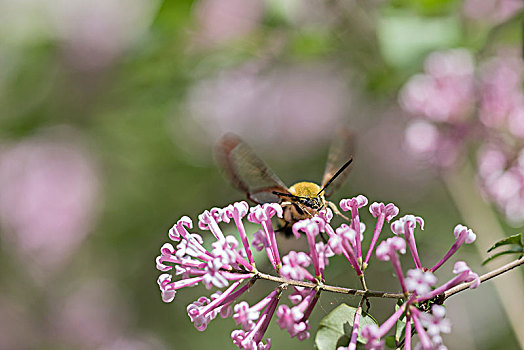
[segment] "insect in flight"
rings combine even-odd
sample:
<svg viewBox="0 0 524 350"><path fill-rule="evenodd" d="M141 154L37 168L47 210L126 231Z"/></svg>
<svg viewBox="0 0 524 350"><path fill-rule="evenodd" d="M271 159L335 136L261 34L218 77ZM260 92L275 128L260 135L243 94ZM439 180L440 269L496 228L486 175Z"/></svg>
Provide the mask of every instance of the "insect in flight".
<svg viewBox="0 0 524 350"><path fill-rule="evenodd" d="M226 134L219 142L216 148L217 160L235 187L247 194L248 199L258 204L274 202L280 204L284 211L278 230L284 232L287 236L291 236L291 228L294 223L300 220L312 217L327 206L331 207L334 212L348 220L337 208L333 203L326 200L336 189L340 187L349 173L353 159L354 145L354 136L347 128L341 128L333 140L322 180L320 186L312 182L299 182L288 188L279 178L254 152L251 147L234 134Z"/></svg>

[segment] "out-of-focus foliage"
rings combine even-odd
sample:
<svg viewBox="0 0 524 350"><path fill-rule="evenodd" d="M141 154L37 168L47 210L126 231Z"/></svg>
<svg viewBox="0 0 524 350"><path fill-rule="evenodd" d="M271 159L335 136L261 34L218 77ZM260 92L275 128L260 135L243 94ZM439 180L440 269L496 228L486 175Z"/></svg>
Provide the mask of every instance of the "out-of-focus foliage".
<svg viewBox="0 0 524 350"><path fill-rule="evenodd" d="M0 0L0 339L2 348L169 349L231 348L231 320L214 322L203 335L194 329L185 313L185 306L205 292L197 286L192 293L181 293L174 304L163 305L157 288L154 258L170 227L182 214L194 217L205 209L243 199L221 176L212 159L212 146L223 133L233 130L247 140L287 184L300 180L320 181L330 137L339 124L349 124L359 136L359 147L349 184L338 192L335 199L360 193L398 203L422 215L433 231L416 238L422 243L431 240L435 249L446 250L453 237L439 236L439 232L447 232L461 219L430 169L422 167L403 149L403 129L407 119L397 107L398 90L410 75L421 71L424 57L433 50L464 46L483 56L494 52L499 42L514 47L520 46L520 21L508 21L512 0L499 13L477 11L474 18L463 11L474 0L374 1L139 0L30 0L20 1ZM494 298L482 311L470 309L493 293L488 287L451 316L459 330L447 342L451 348L474 349L515 348L515 341ZM322 295L319 313L311 318L314 330L321 318L346 299ZM273 325L268 330L276 349L297 345ZM330 269L333 281L350 286L343 263ZM390 277L386 271L377 271L375 283ZM295 246L302 243L282 240L281 246ZM477 332L488 328L488 321L477 321L489 313L489 332ZM311 338L302 346L313 347Z"/></svg>

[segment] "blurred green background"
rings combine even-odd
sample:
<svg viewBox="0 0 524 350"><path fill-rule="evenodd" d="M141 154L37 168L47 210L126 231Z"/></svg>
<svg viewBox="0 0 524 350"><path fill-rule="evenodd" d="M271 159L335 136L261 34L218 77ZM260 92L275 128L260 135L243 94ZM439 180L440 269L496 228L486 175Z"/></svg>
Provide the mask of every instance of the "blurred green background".
<svg viewBox="0 0 524 350"><path fill-rule="evenodd" d="M358 134L358 150L349 182L335 194L335 200L364 193L371 201L395 202L402 213L423 216L427 229L417 237L424 261L437 261L453 242L452 228L463 219L435 170L406 153L402 143L407 117L397 105L398 90L410 76L420 71L426 54L435 50L465 46L481 56L494 44L520 45L520 20L468 18L461 0L340 1L214 0L199 1L101 0L86 2L79 0L0 0L0 299L0 349L176 349L233 348L229 333L236 327L231 319L216 319L203 334L194 329L185 311L187 304L210 292L201 286L180 291L172 304L164 304L160 298L154 261L171 225L185 214L195 219L203 210L245 199L221 175L212 158L213 145L224 132L234 131L250 143L287 185L300 180L320 181L332 133L339 125L348 125ZM454 297L447 305L455 331L444 339L450 349L518 349L518 344L491 284L486 284L477 290ZM356 304L355 299L323 294L312 318L312 338L300 344L272 323L267 334L276 350L293 346L313 349L314 332L320 319L341 302ZM328 282L349 287L358 285L346 262L336 258L328 271ZM397 289L390 267L385 264L375 264L368 285L374 289ZM459 256L480 272L481 258L472 246L461 249ZM393 307L389 301L374 301L370 312L383 322ZM273 285L261 283L246 296L250 304L262 298ZM280 239L282 250L305 246L302 241ZM450 267L441 271L442 280L451 276ZM509 235L518 229L504 226Z"/></svg>

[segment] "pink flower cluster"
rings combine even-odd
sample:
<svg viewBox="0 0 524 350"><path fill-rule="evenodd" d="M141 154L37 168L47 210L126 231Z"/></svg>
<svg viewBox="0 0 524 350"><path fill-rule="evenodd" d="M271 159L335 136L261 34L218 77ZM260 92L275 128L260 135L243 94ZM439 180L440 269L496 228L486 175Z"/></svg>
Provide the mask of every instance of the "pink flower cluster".
<svg viewBox="0 0 524 350"><path fill-rule="evenodd" d="M446 168L454 165L470 141L481 140L478 156L478 182L487 199L495 203L511 221L520 222L524 221L524 151L522 147L524 135L524 95L522 88L524 73L524 65L520 57L507 50L483 62L476 68L471 54L464 49L457 49L432 53L425 61L425 73L413 76L406 84L399 95L400 103L404 110L417 118L410 122L406 129L406 144L410 150L440 167ZM473 139L472 134L481 136Z"/></svg>
<svg viewBox="0 0 524 350"><path fill-rule="evenodd" d="M202 283L208 288L225 289L206 297L201 297L187 307L188 316L198 330L204 331L210 322L219 315L223 318L232 317L239 328L231 333L233 343L241 349L270 349L271 339L264 340L264 335L274 314L280 328L301 341L310 337L309 318L319 299L325 279L325 271L331 257L337 254L343 255L359 277L363 278L371 256L386 221L390 222L400 212L394 204L374 203L369 206L369 211L376 219L372 238L367 253L363 255L362 242L365 225L361 222L359 210L368 205L367 197L360 195L353 198L340 200L340 208L351 213L351 223L334 228L330 225L333 214L330 209L322 211L317 216L297 222L292 227L295 236L306 240L310 250L306 252L291 251L281 259L271 219L276 216L282 218L283 210L279 204L269 203L249 208L247 202L238 202L223 208L214 208L199 215L198 228L212 232L215 239L209 250L204 247L202 238L199 234L189 232L193 226L192 220L185 215L169 230L168 237L177 244L164 243L156 260L157 269L164 272L157 280L164 302L174 301L177 290ZM417 251L414 232L417 226L423 227L423 219L408 214L391 224L391 230L396 236L387 239L378 245L376 252L378 259L392 262L407 300L401 310L407 311L421 337L421 343L441 344L439 322L449 325L439 308L433 308L433 316L423 314L416 308L416 304L431 299L458 284L474 280L478 282L478 277L462 262L456 263L454 271L457 275L454 279L435 289L436 280L433 273L458 250L463 243L471 243L475 238L474 232L459 224L455 230L456 242L439 262L429 269L423 268ZM274 270L279 275L270 278L281 283L263 299L252 305L239 299L259 280L269 276L257 270L251 246L258 250L264 250ZM397 311L388 321L375 329L367 329L368 347L381 345L381 339L404 311ZM405 278L397 253L405 253L408 247L417 268L408 272ZM254 234L250 242L243 223L245 216L250 222L260 225L261 229ZM225 235L219 225L234 222L239 238ZM353 334L349 347L355 349L360 318L356 317ZM288 296L293 306L279 305L284 290L289 288L292 292Z"/></svg>
<svg viewBox="0 0 524 350"><path fill-rule="evenodd" d="M479 276L470 269L464 261L455 262L453 272L457 275L449 281L436 288L437 279L433 272L443 265L464 243L473 243L477 236L468 228L460 224L455 227L454 234L456 241L442 259L429 269L422 266L416 247L414 232L418 222L422 230L424 224L422 218L411 215L407 215L392 223L391 230L396 236L383 241L378 247L376 253L378 259L384 261L391 261L403 292L407 296L404 304L380 326L366 326L361 333L367 340L366 349L384 349L384 343L382 339L403 315L406 315L405 344L404 349L411 350L412 325L418 334L421 348L425 350L445 349L440 333L450 333L450 322L445 317L445 307L433 303L432 314L426 314L420 311L418 305L437 297L446 291L462 283L471 282L470 288L476 288L480 283ZM406 276L404 276L398 254L406 254L406 245L409 249L416 268L407 271Z"/></svg>

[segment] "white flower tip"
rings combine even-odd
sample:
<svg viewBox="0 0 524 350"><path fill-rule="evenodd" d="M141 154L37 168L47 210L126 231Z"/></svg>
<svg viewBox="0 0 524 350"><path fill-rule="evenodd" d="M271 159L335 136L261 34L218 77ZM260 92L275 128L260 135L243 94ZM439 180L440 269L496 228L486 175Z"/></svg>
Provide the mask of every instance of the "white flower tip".
<svg viewBox="0 0 524 350"><path fill-rule="evenodd" d="M378 217L384 209L385 207L383 203L375 202L369 206L369 211L372 215L374 217Z"/></svg>
<svg viewBox="0 0 524 350"><path fill-rule="evenodd" d="M420 217L416 217L416 222L419 223L420 229L423 230L424 230L424 220Z"/></svg>
<svg viewBox="0 0 524 350"><path fill-rule="evenodd" d="M453 232L456 239L458 239L462 234L466 234L465 243L469 244L473 243L476 239L476 235L472 230L465 226L460 224L459 224L457 225L456 225Z"/></svg>
<svg viewBox="0 0 524 350"><path fill-rule="evenodd" d="M479 274L473 273L475 272L470 272L470 273L467 280L469 282L473 281L473 282L470 286L471 289L473 289L477 288L480 284L480 279L478 275Z"/></svg>
<svg viewBox="0 0 524 350"><path fill-rule="evenodd" d="M437 317L440 318L444 318L446 314L446 309L444 306L436 304L435 303L432 307L432 314Z"/></svg>
<svg viewBox="0 0 524 350"><path fill-rule="evenodd" d="M171 255L175 253L175 249L171 243L163 243L165 244L161 247L160 251L162 255Z"/></svg>
<svg viewBox="0 0 524 350"><path fill-rule="evenodd" d="M188 229L192 229L193 227L193 223L192 219L188 216L183 216L177 221L177 225L182 225L188 228Z"/></svg>
<svg viewBox="0 0 524 350"><path fill-rule="evenodd" d="M163 302L168 303L172 302L174 299L177 291L173 290L162 291L162 298Z"/></svg>
<svg viewBox="0 0 524 350"><path fill-rule="evenodd" d="M457 261L454 266L453 271L454 274L459 274L465 271L471 271L471 270L467 264L463 261Z"/></svg>

